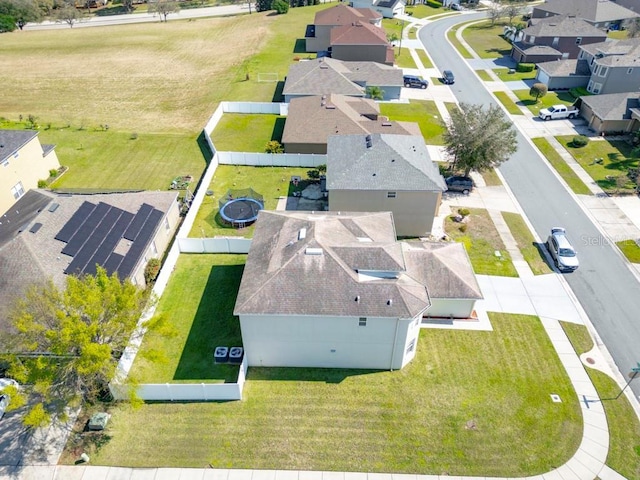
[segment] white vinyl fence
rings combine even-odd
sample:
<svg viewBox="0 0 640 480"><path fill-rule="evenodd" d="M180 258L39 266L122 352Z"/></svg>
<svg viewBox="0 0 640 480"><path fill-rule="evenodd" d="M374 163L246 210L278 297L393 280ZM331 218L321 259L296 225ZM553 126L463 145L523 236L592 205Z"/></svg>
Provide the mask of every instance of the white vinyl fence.
<svg viewBox="0 0 640 480"><path fill-rule="evenodd" d="M240 237L227 237L217 238L178 238L179 247L180 253L248 253L251 243L251 239Z"/></svg>

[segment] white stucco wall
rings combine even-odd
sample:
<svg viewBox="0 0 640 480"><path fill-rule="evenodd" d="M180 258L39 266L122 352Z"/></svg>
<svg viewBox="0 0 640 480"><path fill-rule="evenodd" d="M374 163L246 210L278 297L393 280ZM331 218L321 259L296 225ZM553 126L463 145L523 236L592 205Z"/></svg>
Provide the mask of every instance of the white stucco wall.
<svg viewBox="0 0 640 480"><path fill-rule="evenodd" d="M400 369L414 357L420 328L415 319L367 318L366 326L359 326L359 317L272 316L240 315L243 343L249 366L267 366L345 368L388 369ZM412 340L414 347L412 351L406 352Z"/></svg>
<svg viewBox="0 0 640 480"><path fill-rule="evenodd" d="M469 318L475 306L475 300L467 299L443 299L431 298L432 305L425 314L426 317L438 317Z"/></svg>

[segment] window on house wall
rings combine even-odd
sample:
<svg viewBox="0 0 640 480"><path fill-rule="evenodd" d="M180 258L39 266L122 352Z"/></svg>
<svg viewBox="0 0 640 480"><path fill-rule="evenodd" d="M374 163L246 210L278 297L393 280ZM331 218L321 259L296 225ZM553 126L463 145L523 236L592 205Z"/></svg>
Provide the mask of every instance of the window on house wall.
<svg viewBox="0 0 640 480"><path fill-rule="evenodd" d="M415 339L412 339L407 346L406 350L406 354L408 354L414 351L415 347Z"/></svg>
<svg viewBox="0 0 640 480"><path fill-rule="evenodd" d="M552 42L552 46L554 46L554 47L558 45L559 41L559 37L554 37L553 41Z"/></svg>
<svg viewBox="0 0 640 480"><path fill-rule="evenodd" d="M590 80L587 87L587 91L592 92L593 86L593 81Z"/></svg>
<svg viewBox="0 0 640 480"><path fill-rule="evenodd" d="M602 87L602 84L598 83L594 83L593 86L592 93L597 94L599 94Z"/></svg>
<svg viewBox="0 0 640 480"><path fill-rule="evenodd" d="M367 324L367 318L365 317L360 317L359 320L359 326L366 326Z"/></svg>
<svg viewBox="0 0 640 480"><path fill-rule="evenodd" d="M169 230L170 228L170 226L169 221L167 217L165 217L164 222L165 230Z"/></svg>
<svg viewBox="0 0 640 480"><path fill-rule="evenodd" d="M608 67L602 66L600 66L599 72L599 76L604 77L607 75L608 71Z"/></svg>
<svg viewBox="0 0 640 480"><path fill-rule="evenodd" d="M11 192L13 196L16 200L20 198L24 195L25 192L23 186L21 182L19 182L11 188Z"/></svg>
<svg viewBox="0 0 640 480"><path fill-rule="evenodd" d="M151 245L151 249L152 253L153 256L157 256L158 253L157 248L154 240Z"/></svg>
<svg viewBox="0 0 640 480"><path fill-rule="evenodd" d="M397 195L395 191L391 191L393 192L387 192L387 198L396 198L396 194Z"/></svg>
<svg viewBox="0 0 640 480"><path fill-rule="evenodd" d="M532 35L530 36L529 37L529 43L533 44L534 42L535 44L536 37Z"/></svg>
<svg viewBox="0 0 640 480"><path fill-rule="evenodd" d="M579 45L580 45L582 41L582 37L577 37L575 41L576 44Z"/></svg>

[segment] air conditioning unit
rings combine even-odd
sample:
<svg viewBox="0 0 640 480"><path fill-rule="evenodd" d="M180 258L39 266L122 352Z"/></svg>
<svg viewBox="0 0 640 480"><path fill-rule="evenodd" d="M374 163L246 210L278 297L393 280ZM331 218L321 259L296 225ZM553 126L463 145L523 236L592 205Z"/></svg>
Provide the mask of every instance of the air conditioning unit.
<svg viewBox="0 0 640 480"><path fill-rule="evenodd" d="M238 364L238 365L242 363L243 353L243 348L241 347L231 347L229 351L229 363L234 364Z"/></svg>
<svg viewBox="0 0 640 480"><path fill-rule="evenodd" d="M229 359L229 351L228 347L223 346L219 346L215 348L214 355L214 359L216 364L228 363Z"/></svg>

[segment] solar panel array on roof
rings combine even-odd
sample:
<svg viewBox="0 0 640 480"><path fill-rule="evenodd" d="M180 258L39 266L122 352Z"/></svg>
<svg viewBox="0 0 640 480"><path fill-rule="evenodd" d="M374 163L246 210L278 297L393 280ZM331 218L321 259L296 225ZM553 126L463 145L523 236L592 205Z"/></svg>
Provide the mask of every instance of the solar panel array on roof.
<svg viewBox="0 0 640 480"><path fill-rule="evenodd" d="M103 266L105 269L108 275L112 275L118 268L125 256L113 252Z"/></svg>
<svg viewBox="0 0 640 480"><path fill-rule="evenodd" d="M139 210L136 214L128 229L127 229L123 237L131 241L135 241L138 234L145 223L148 217L152 210L154 210L152 206L145 203L146 204L142 204Z"/></svg>
<svg viewBox="0 0 640 480"><path fill-rule="evenodd" d="M76 232L61 252L64 254L74 256L77 254L89 237L111 208L111 206L105 203L100 202L85 221Z"/></svg>
<svg viewBox="0 0 640 480"><path fill-rule="evenodd" d="M36 233L42 226L42 223L35 223L31 228L29 231L32 233Z"/></svg>
<svg viewBox="0 0 640 480"><path fill-rule="evenodd" d="M69 242L76 232L84 222L89 215L96 207L92 202L85 201L58 233L54 238L64 242Z"/></svg>
<svg viewBox="0 0 640 480"><path fill-rule="evenodd" d="M122 279L126 278L131 275L135 266L143 252L146 248L163 216L162 212L156 209L152 209L136 238L122 262L117 269L118 276Z"/></svg>
<svg viewBox="0 0 640 480"><path fill-rule="evenodd" d="M105 237L104 241L99 249L88 262L82 272L89 275L96 275L96 265L104 265L107 260L121 239L126 228L127 228L134 217L134 215L126 211L122 211L122 214L117 221L109 233Z"/></svg>

